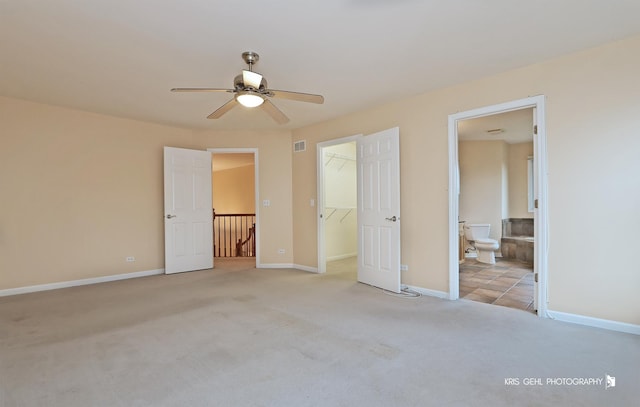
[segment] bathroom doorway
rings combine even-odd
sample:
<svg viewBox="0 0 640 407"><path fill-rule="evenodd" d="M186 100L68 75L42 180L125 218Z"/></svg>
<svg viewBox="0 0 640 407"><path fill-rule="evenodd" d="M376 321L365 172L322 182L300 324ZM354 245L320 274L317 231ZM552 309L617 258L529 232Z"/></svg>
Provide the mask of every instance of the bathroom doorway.
<svg viewBox="0 0 640 407"><path fill-rule="evenodd" d="M527 171L529 161L533 156L533 107L458 121L458 159L460 171L459 214L460 239L459 290L460 298L534 312L533 273L534 234L533 225L533 209L528 206L529 185L533 185L532 173ZM491 239L483 244L473 241L474 237Z"/></svg>
<svg viewBox="0 0 640 407"><path fill-rule="evenodd" d="M546 174L546 158L544 126L544 96L538 96L456 114L449 116L450 185L450 299L463 298L532 311L537 309L539 316L546 317L546 251L543 244L546 240ZM477 236L492 239L476 246L468 230L470 225L483 233ZM497 247L495 264L489 259L485 247ZM480 262L475 255L479 251Z"/></svg>
<svg viewBox="0 0 640 407"><path fill-rule="evenodd" d="M318 229L318 272L353 281L357 281L357 260L358 248L357 225L357 181L356 140L358 136L354 136L318 143L318 189L317 202L319 214Z"/></svg>

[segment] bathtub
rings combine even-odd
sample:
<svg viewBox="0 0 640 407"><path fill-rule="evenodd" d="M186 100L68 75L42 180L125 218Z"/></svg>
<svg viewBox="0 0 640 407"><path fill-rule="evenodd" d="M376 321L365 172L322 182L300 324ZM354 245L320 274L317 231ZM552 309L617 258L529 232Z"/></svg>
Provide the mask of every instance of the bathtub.
<svg viewBox="0 0 640 407"><path fill-rule="evenodd" d="M527 218L510 218L502 220L503 226L501 244L501 249L502 257L506 259L515 259L529 264L533 264L534 256L534 244L535 240L533 234L533 219Z"/></svg>

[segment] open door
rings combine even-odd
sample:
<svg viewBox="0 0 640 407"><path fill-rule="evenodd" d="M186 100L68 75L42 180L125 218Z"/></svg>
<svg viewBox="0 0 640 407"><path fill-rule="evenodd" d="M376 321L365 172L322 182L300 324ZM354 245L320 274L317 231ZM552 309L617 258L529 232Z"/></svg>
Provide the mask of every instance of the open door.
<svg viewBox="0 0 640 407"><path fill-rule="evenodd" d="M399 149L399 128L394 128L357 139L358 191L358 215L357 219L359 252L358 257L358 281L364 283L398 293L401 289L400 266L400 184Z"/></svg>
<svg viewBox="0 0 640 407"><path fill-rule="evenodd" d="M206 151L192 150L168 147L164 147L164 176L165 274L213 268L212 189L211 153Z"/></svg>

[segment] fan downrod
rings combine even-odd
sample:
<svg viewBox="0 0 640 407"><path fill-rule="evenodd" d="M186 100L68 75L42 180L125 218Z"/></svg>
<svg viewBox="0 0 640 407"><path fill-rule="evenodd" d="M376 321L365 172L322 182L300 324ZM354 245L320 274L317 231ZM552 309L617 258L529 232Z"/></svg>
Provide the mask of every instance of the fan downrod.
<svg viewBox="0 0 640 407"><path fill-rule="evenodd" d="M242 57L246 64L250 65L248 66L250 67L254 64L258 62L259 58L259 54L256 53L251 51L247 51L242 54Z"/></svg>

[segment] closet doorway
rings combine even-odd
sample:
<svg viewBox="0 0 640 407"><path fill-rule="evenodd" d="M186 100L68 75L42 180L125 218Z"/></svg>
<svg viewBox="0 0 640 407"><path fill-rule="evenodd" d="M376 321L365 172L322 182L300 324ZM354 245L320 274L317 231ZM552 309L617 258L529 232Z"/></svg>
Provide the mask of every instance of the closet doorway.
<svg viewBox="0 0 640 407"><path fill-rule="evenodd" d="M357 224L357 182L356 139L360 136L351 136L317 144L317 152L318 174L317 180L318 232L318 273L327 273L357 282L357 259L358 247Z"/></svg>

